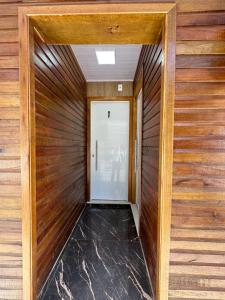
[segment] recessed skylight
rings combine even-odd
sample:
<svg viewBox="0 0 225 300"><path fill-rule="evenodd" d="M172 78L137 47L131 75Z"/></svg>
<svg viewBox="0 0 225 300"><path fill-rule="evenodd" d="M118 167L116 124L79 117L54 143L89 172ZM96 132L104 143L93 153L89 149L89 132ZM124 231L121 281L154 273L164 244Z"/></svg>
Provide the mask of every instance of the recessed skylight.
<svg viewBox="0 0 225 300"><path fill-rule="evenodd" d="M96 50L96 54L99 66L100 65L110 65L115 64L115 51L113 50L108 51Z"/></svg>

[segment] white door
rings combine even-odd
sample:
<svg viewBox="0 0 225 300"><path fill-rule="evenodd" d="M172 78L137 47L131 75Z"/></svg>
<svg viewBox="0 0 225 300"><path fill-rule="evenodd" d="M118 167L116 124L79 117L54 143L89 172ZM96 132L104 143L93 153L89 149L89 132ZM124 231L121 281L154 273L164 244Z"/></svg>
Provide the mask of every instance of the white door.
<svg viewBox="0 0 225 300"><path fill-rule="evenodd" d="M91 104L91 200L128 200L128 179L129 157L129 118L130 110L128 101L93 101Z"/></svg>
<svg viewBox="0 0 225 300"><path fill-rule="evenodd" d="M138 207L139 212L140 212L140 208L141 192L141 168L142 148L142 92L141 90L137 98L137 129L136 148L136 203Z"/></svg>

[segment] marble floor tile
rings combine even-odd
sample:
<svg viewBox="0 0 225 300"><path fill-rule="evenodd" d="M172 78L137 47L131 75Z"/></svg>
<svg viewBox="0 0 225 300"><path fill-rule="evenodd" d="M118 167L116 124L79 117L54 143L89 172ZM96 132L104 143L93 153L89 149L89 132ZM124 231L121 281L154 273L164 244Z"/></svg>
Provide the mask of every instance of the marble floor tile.
<svg viewBox="0 0 225 300"><path fill-rule="evenodd" d="M91 239L98 240L134 240L138 238L136 228L133 217L132 212L129 205L103 205L93 204L95 205L90 205L86 208L75 229L73 235L76 239L80 239L91 240Z"/></svg>
<svg viewBox="0 0 225 300"><path fill-rule="evenodd" d="M132 229L134 221L130 207L126 206L122 208L112 207L102 207L88 206L84 212L77 225L46 285L45 289L39 299L44 300L130 300L138 300L144 299L151 300L151 289L147 272L140 243L135 230ZM102 227L97 231L98 226L101 227L101 222L103 223ZM77 229L80 224L82 231ZM91 223L89 218L94 218ZM113 234L109 231L113 228ZM84 223L88 221L88 226ZM114 237L117 233L119 236Z"/></svg>

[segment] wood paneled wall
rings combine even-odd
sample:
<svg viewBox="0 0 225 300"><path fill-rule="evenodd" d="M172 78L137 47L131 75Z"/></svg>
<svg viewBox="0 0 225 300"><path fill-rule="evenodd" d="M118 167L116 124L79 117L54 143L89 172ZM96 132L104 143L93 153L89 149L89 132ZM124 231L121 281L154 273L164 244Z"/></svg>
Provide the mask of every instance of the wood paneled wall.
<svg viewBox="0 0 225 300"><path fill-rule="evenodd" d="M142 181L140 207L141 207L140 216L140 236L147 263L153 286L154 292L156 292L156 279L157 257L157 233L158 211L158 191L159 169L159 147L160 125L161 83L162 48L160 43L152 46L143 46L140 56L134 82L134 91L140 80L141 76L143 80L142 87L143 100L142 141Z"/></svg>
<svg viewBox="0 0 225 300"><path fill-rule="evenodd" d="M37 199L36 203L37 207L37 280L39 290L53 265L70 233L86 201L86 188L87 184L86 180L87 134L87 110L86 83L83 75L71 49L70 46L52 46L43 44L37 36L35 38L35 52L34 56L35 70L35 83L36 91L35 95L36 111L36 174L37 182L36 195Z"/></svg>
<svg viewBox="0 0 225 300"><path fill-rule="evenodd" d="M225 12L217 12L212 10L224 9L225 1L221 2L208 1L201 7L199 1L194 2L192 7L186 0L187 4L182 6L186 13L178 12L177 19L177 40L175 112L174 163L171 246L169 300L184 299L225 299L225 166L225 22ZM191 12L195 7L199 7L203 12Z"/></svg>
<svg viewBox="0 0 225 300"><path fill-rule="evenodd" d="M133 82L88 82L87 85L87 96L90 97L119 97L133 96ZM121 92L118 91L118 84L119 84L122 83L123 85L123 91Z"/></svg>
<svg viewBox="0 0 225 300"><path fill-rule="evenodd" d="M174 195L172 225L170 284L169 296L171 300L192 299L225 299L224 292L224 231L223 208L225 197L223 186L225 157L223 146L225 127L224 97L225 93L224 86L225 51L223 31L224 22L225 0L169 0L177 3L177 72L175 130L174 185ZM18 54L19 56L17 13L18 6L44 2L40 0L0 0L0 266L0 299L22 299L22 262L20 179L20 157L19 112L20 106L18 84ZM146 0L146 2L169 2L166 0ZM191 178L194 174L194 179L190 187ZM114 2L129 2L124 0ZM105 1L92 1L96 3Z"/></svg>

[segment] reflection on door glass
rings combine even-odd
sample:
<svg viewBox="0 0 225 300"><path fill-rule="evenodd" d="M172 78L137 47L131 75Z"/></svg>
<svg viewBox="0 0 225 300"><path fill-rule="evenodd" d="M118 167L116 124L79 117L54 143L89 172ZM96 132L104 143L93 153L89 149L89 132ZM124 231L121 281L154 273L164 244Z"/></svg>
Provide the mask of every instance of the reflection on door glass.
<svg viewBox="0 0 225 300"><path fill-rule="evenodd" d="M127 200L128 194L128 172L129 126L129 102L114 102L100 103L93 103L92 110L92 130L91 135L92 144L94 147L94 141L98 141L98 150L97 156L99 157L92 158L92 166L94 163L94 159L97 159L98 163L98 170L92 167L92 176L91 180L92 194L92 199L117 200ZM110 110L110 118L108 118L108 113ZM92 146L92 155L94 150Z"/></svg>

